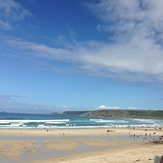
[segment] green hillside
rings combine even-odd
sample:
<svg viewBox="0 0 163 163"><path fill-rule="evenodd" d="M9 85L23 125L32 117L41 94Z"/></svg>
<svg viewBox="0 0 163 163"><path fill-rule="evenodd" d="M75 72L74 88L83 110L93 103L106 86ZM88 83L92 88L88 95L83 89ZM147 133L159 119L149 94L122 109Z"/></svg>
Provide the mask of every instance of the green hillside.
<svg viewBox="0 0 163 163"><path fill-rule="evenodd" d="M104 117L115 117L120 118L118 117L127 118L151 118L149 119L154 118L163 119L163 110L97 110L95 111L87 112L83 114L83 116L87 116Z"/></svg>

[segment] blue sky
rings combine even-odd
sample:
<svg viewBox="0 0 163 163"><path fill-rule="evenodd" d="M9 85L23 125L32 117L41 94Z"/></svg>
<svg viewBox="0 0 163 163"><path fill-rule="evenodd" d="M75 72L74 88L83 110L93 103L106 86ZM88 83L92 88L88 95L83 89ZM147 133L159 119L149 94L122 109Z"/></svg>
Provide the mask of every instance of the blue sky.
<svg viewBox="0 0 163 163"><path fill-rule="evenodd" d="M67 110L85 110L108 109L163 109L163 12L162 8L163 4L163 0L137 0L133 1L129 0L97 0L77 0L0 0L0 102L0 111L17 112L46 113L50 113L54 111L61 112Z"/></svg>

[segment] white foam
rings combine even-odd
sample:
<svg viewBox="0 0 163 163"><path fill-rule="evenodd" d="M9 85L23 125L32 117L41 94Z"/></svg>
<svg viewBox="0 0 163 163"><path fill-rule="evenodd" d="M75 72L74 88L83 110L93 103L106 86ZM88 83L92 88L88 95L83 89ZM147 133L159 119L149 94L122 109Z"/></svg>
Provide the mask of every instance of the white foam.
<svg viewBox="0 0 163 163"><path fill-rule="evenodd" d="M37 128L46 128L48 126L42 125L38 125Z"/></svg>
<svg viewBox="0 0 163 163"><path fill-rule="evenodd" d="M0 120L0 123L23 123L36 122L67 122L70 120L68 119L57 119L53 120Z"/></svg>
<svg viewBox="0 0 163 163"><path fill-rule="evenodd" d="M44 122L47 124L64 124L68 122L68 121L63 122L65 121L55 121L53 122Z"/></svg>
<svg viewBox="0 0 163 163"><path fill-rule="evenodd" d="M91 128L110 127L152 127L159 127L163 126L163 120L147 119L131 119L119 118L121 119L115 118L108 118L110 119L105 118L101 118L83 119L73 119L72 117L72 120L68 119L55 119L43 120L45 119L39 120L0 120L0 128L41 128L39 129L46 128L87 128ZM62 126L58 124L63 124ZM70 124L67 122L71 122ZM93 122L93 126L92 124Z"/></svg>
<svg viewBox="0 0 163 163"><path fill-rule="evenodd" d="M100 123L107 123L105 122L114 123L128 123L130 121L122 120L112 120L98 119L90 119L90 121L92 121Z"/></svg>
<svg viewBox="0 0 163 163"><path fill-rule="evenodd" d="M156 120L150 119L132 119L141 123L155 123Z"/></svg>

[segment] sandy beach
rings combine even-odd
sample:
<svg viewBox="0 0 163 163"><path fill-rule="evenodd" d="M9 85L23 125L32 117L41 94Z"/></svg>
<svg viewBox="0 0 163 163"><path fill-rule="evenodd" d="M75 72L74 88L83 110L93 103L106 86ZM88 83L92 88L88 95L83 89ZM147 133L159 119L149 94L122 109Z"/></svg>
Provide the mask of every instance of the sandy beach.
<svg viewBox="0 0 163 163"><path fill-rule="evenodd" d="M155 156L159 156L163 155L163 142L159 138L160 135L163 135L163 130L156 128L135 128L137 129L129 128L96 128L94 129L0 129L0 162L7 163L27 163L25 162L34 163L52 163L56 162L69 163L100 163L112 163L116 162L127 163L135 162L144 163L153 163Z"/></svg>

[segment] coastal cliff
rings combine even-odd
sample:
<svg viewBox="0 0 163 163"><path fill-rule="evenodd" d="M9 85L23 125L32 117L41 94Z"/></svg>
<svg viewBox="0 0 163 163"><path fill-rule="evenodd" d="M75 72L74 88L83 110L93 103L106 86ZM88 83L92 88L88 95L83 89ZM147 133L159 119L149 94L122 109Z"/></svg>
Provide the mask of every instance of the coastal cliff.
<svg viewBox="0 0 163 163"><path fill-rule="evenodd" d="M87 111L65 111L62 113L61 113L62 115L75 116L82 116L95 117L110 118L108 117L117 118L137 118L150 119L154 118L152 119L163 119L163 110L115 110L112 109L108 110L103 110ZM52 112L54 113L50 113L53 114L60 114L56 112Z"/></svg>
<svg viewBox="0 0 163 163"><path fill-rule="evenodd" d="M94 110L96 111L87 112L83 114L82 115L82 116L99 117L104 117L109 118L107 117L120 118L150 118L148 119L154 118L163 119L163 110Z"/></svg>
<svg viewBox="0 0 163 163"><path fill-rule="evenodd" d="M66 115L76 115L77 116L78 115L79 116L89 113L89 111L66 111L61 114Z"/></svg>

